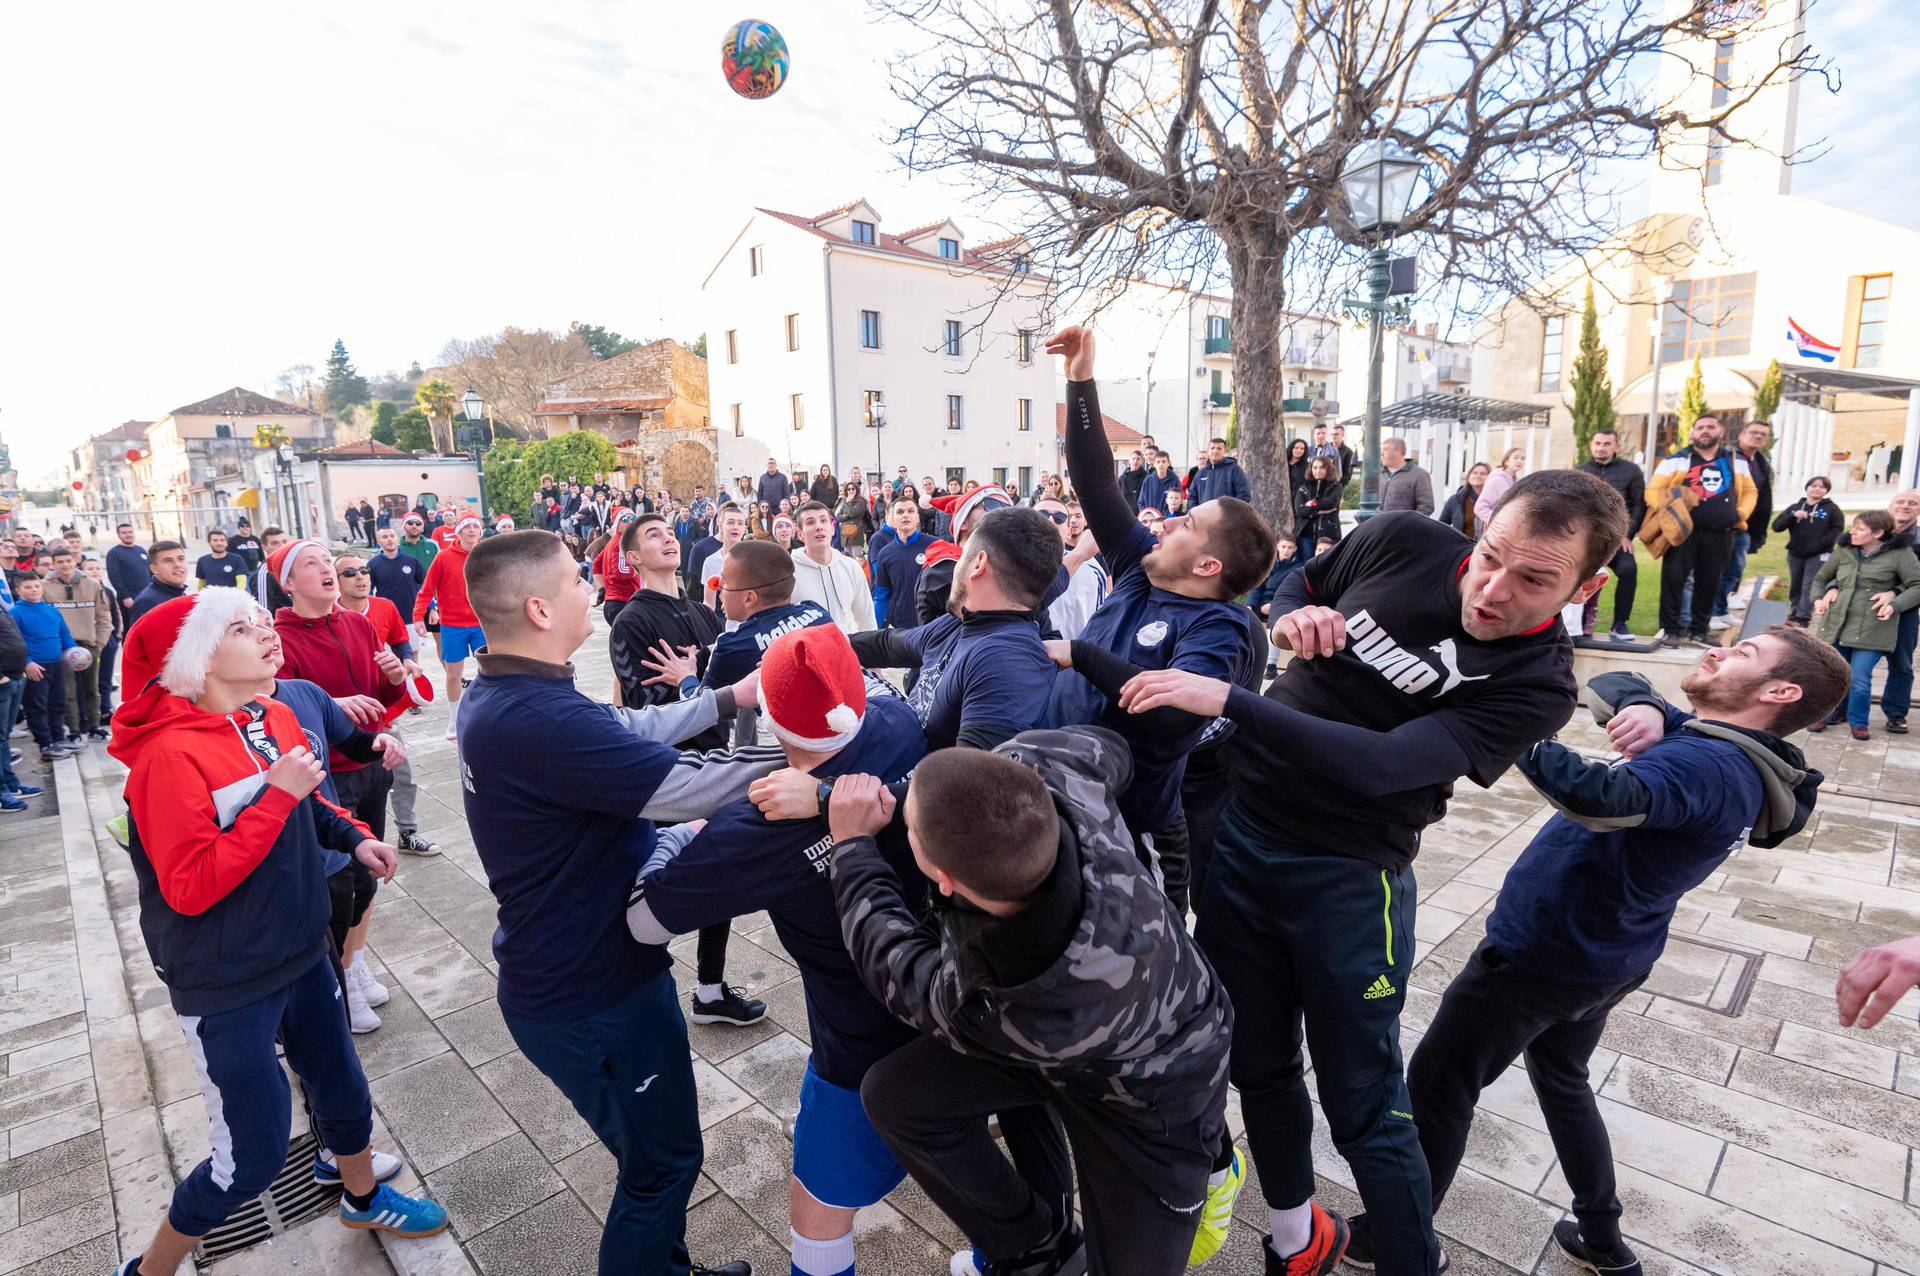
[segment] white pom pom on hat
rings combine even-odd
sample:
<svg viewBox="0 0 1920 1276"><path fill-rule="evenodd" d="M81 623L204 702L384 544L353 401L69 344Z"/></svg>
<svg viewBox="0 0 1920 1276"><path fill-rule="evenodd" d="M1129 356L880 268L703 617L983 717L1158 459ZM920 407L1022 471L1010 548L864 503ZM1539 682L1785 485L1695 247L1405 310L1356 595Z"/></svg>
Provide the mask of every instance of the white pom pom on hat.
<svg viewBox="0 0 1920 1276"><path fill-rule="evenodd" d="M836 753L856 736L863 722L867 701L864 674L845 634L832 624L801 629L781 636L769 647L761 662L759 697L771 731L786 745L816 753Z"/></svg>

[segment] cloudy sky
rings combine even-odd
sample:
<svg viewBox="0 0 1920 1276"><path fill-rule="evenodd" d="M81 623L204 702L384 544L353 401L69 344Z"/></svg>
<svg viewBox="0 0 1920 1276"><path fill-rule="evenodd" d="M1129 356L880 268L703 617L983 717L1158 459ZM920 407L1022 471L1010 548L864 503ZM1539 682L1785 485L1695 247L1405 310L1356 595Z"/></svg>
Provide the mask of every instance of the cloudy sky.
<svg viewBox="0 0 1920 1276"><path fill-rule="evenodd" d="M880 134L891 107L884 60L903 37L852 0L757 0L750 14L778 24L796 53L792 79L770 102L747 103L724 88L716 66L724 22L710 5L548 0L539 5L353 0L322 4L15 4L0 21L0 171L8 179L0 205L0 431L29 483L57 469L74 442L128 418L150 418L236 384L265 388L282 366L321 362L335 337L343 337L363 373L430 362L449 337L586 320L636 336L694 336L699 280L754 203L808 212L866 194L895 227L934 218L957 204L956 192L903 175ZM1806 94L1801 136L1830 138L1831 153L1796 176L1796 191L1920 229L1920 165L1910 163L1920 112L1894 51L1920 47L1920 6L1909 0L1821 0L1811 21L1815 45L1841 63L1844 91Z"/></svg>

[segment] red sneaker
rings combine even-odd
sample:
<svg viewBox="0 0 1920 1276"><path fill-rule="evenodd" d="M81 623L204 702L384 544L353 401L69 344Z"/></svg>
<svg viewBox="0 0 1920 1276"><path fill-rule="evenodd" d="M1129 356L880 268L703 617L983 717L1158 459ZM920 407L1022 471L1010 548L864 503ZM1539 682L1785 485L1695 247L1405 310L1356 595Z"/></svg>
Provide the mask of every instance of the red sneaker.
<svg viewBox="0 0 1920 1276"><path fill-rule="evenodd" d="M1330 1276L1348 1247L1349 1229L1345 1219L1328 1213L1317 1204L1311 1204L1311 1235L1305 1247L1291 1255L1282 1258L1274 1253L1270 1236L1262 1247L1265 1257L1266 1276Z"/></svg>

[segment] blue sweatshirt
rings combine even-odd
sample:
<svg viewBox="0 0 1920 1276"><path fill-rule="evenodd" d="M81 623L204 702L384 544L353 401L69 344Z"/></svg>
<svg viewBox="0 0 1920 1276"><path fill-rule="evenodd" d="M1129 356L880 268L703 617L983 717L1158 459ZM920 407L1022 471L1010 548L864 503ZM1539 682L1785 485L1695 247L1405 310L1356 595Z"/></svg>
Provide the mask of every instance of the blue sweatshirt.
<svg viewBox="0 0 1920 1276"><path fill-rule="evenodd" d="M816 603L809 601L779 605L760 611L717 639L703 679L703 685L710 688L730 686L757 668L769 645L778 637L798 629L832 623L830 615Z"/></svg>
<svg viewBox="0 0 1920 1276"><path fill-rule="evenodd" d="M45 601L34 603L18 601L12 606L12 616L25 641L29 662L45 665L58 662L65 651L76 645L70 631L58 609Z"/></svg>
<svg viewBox="0 0 1920 1276"><path fill-rule="evenodd" d="M926 550L934 538L922 531L917 531L906 541L895 539L879 549L870 546L869 553L873 576L875 613L883 627L909 628L917 623L917 582L925 564Z"/></svg>
<svg viewBox="0 0 1920 1276"><path fill-rule="evenodd" d="M1155 470L1149 470L1140 488L1139 496L1136 502L1136 510L1154 509L1164 515L1166 511L1166 492L1180 488L1180 475L1169 468L1163 479Z"/></svg>
<svg viewBox="0 0 1920 1276"><path fill-rule="evenodd" d="M411 555L397 552L391 559L382 552L371 557L364 565L371 578L373 593L392 602L404 620L411 620L415 601L424 580L425 570Z"/></svg>

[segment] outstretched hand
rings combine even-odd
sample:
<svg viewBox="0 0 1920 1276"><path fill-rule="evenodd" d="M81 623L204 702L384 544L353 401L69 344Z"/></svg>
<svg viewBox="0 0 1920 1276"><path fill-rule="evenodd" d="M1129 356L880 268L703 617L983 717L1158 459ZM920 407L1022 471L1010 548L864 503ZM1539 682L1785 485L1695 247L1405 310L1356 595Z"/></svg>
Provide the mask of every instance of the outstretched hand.
<svg viewBox="0 0 1920 1276"><path fill-rule="evenodd" d="M1164 707L1171 707L1207 717L1218 717L1224 712L1231 685L1224 681L1177 669L1150 670L1136 675L1121 687L1118 703L1123 710L1136 714Z"/></svg>
<svg viewBox="0 0 1920 1276"><path fill-rule="evenodd" d="M1865 949L1855 956L1841 971L1836 990L1839 1021L1845 1027L1871 1028L1881 1021L1908 990L1920 984L1920 935Z"/></svg>
<svg viewBox="0 0 1920 1276"><path fill-rule="evenodd" d="M645 680L642 685L662 684L676 687L687 679L698 677L697 658L699 647L685 646L676 650L663 639L655 644L648 656L643 656L640 662L644 667L656 671L655 676Z"/></svg>
<svg viewBox="0 0 1920 1276"><path fill-rule="evenodd" d="M1075 325L1061 330L1046 341L1045 352L1063 356L1066 378L1072 381L1085 381L1093 379L1094 369L1095 337L1089 328Z"/></svg>

